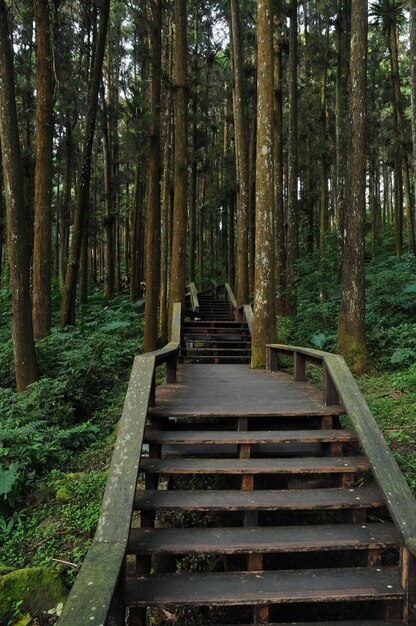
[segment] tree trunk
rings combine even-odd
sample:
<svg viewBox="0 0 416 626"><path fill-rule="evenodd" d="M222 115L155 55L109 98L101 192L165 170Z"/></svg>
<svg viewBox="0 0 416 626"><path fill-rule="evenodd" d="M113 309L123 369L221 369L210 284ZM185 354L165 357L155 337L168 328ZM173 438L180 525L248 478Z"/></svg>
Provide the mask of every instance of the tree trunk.
<svg viewBox="0 0 416 626"><path fill-rule="evenodd" d="M287 230L287 253L286 276L288 300L287 304L289 313L294 312L296 299L295 292L295 265L298 255L298 226L299 222L298 209L298 185L297 170L298 166L297 141L298 114L297 109L297 0L291 0L290 5L289 63L289 121L288 154L288 185Z"/></svg>
<svg viewBox="0 0 416 626"><path fill-rule="evenodd" d="M167 62L167 68L169 79L167 83L165 95L166 108L165 117L166 121L165 126L165 136L163 156L162 196L161 200L162 214L161 251L161 276L160 299L160 332L163 344L166 344L168 339L168 288L170 259L169 255L170 245L171 188L172 147L173 141L172 136L173 122L172 118L173 114L173 92L171 86L173 79L173 32L171 18L169 18L165 55Z"/></svg>
<svg viewBox="0 0 416 626"><path fill-rule="evenodd" d="M35 214L34 233L33 268L33 323L35 339L41 339L49 335L51 323L51 285L52 251L51 241L52 217L51 201L52 191L52 152L54 127L53 122L53 98L54 88L53 84L49 5L48 0L35 0L34 7L36 42L36 126L35 191L34 210Z"/></svg>
<svg viewBox="0 0 416 626"><path fill-rule="evenodd" d="M146 232L146 289L145 312L144 352L154 351L157 347L158 325L158 311L160 280L160 117L161 95L161 41L162 19L162 0L155 0L152 4L151 43L152 75L151 102L151 110L152 120L151 124L148 181L148 186Z"/></svg>
<svg viewBox="0 0 416 626"><path fill-rule="evenodd" d="M410 85L411 91L411 106L412 128L413 150L413 170L414 178L416 175L416 4L415 0L410 0L410 53L411 75Z"/></svg>
<svg viewBox="0 0 416 626"><path fill-rule="evenodd" d="M115 249L114 251L115 238L114 234L115 228L115 220L113 208L113 192L112 188L113 176L110 123L107 103L103 85L101 89L102 113L103 153L104 186L105 210L104 221L105 243L105 265L104 294L106 298L111 298L115 290Z"/></svg>
<svg viewBox="0 0 416 626"><path fill-rule="evenodd" d="M256 263L252 352L252 367L266 367L266 345L275 339L275 326L274 268L273 214L274 192L273 169L273 126L274 104L273 65L270 60L273 56L273 21L272 0L257 0L257 136L256 169Z"/></svg>
<svg viewBox="0 0 416 626"><path fill-rule="evenodd" d="M411 200L408 164L405 152L405 137L403 111L400 82L398 55L398 35L396 27L391 26L387 33L389 49L394 100L393 101L395 121L397 148L400 160L406 212L408 237L408 244L410 254L416 254L416 249L414 229L414 221L413 210Z"/></svg>
<svg viewBox="0 0 416 626"><path fill-rule="evenodd" d="M76 291L79 269L82 241L84 235L89 198L92 152L97 112L98 96L102 75L102 71L110 7L110 0L102 0L101 16L93 70L91 76L91 83L89 92L85 131L83 154L79 176L79 184L77 201L74 211L74 220L70 253L66 272L64 289L62 296L60 316L60 328L75 324L75 307Z"/></svg>
<svg viewBox="0 0 416 626"><path fill-rule="evenodd" d="M12 308L12 329L16 382L18 391L24 391L28 385L37 380L38 375L32 321L32 310L30 298L30 280L29 217L26 210L23 194L23 177L17 118L13 60L7 17L7 12L4 0L0 0L0 130L4 184L6 195L7 227L7 241L9 260L11 302Z"/></svg>
<svg viewBox="0 0 416 626"><path fill-rule="evenodd" d="M237 304L241 305L248 302L248 228L249 194L248 148L247 129L247 116L244 85L242 39L239 8L237 0L230 0L231 26L231 44L234 79L233 99L236 152L236 165L238 189L237 204L236 271L236 294Z"/></svg>
<svg viewBox="0 0 416 626"><path fill-rule="evenodd" d="M282 292L285 288L285 227L283 193L284 193L283 176L283 91L282 52L282 1L279 0L276 7L276 14L275 19L276 23L275 36L275 58L274 62L275 76L275 98L274 102L275 110L274 135L274 153L275 169L274 173L275 193L275 205L274 216L275 224L274 228L275 246L275 282L278 288L279 292L276 299L276 315L285 315L285 304Z"/></svg>
<svg viewBox="0 0 416 626"><path fill-rule="evenodd" d="M186 238L187 188L188 131L188 96L187 73L187 33L186 0L175 0L176 39L175 44L175 86L176 90L175 99L175 140L173 230L171 276L170 310L169 321L172 317L173 303L184 302L185 278ZM169 334L171 329L169 323Z"/></svg>
<svg viewBox="0 0 416 626"><path fill-rule="evenodd" d="M338 351L346 360L349 366L356 372L362 372L368 365L365 328L364 232L365 228L366 198L366 139L365 135L366 115L367 34L368 29L367 4L366 0L352 0L351 29L350 88L349 110L350 138L347 179L348 199L348 210L345 223L346 232L342 270L341 301L338 332Z"/></svg>

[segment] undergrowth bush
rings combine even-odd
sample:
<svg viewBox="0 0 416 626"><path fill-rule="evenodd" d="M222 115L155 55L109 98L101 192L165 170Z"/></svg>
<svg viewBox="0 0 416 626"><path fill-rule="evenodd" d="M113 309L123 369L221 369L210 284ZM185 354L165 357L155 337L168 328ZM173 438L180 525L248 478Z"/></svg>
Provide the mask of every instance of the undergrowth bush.
<svg viewBox="0 0 416 626"><path fill-rule="evenodd" d="M416 359L416 259L410 255L404 255L400 258L387 257L368 262L366 266L366 313L367 339L370 355L376 367L383 369L410 366ZM291 319L278 320L278 329L280 339L288 342L330 351L336 351L338 317L340 300L336 248L336 241L329 238L325 257L318 251L306 258L302 258L297 264L297 312Z"/></svg>
<svg viewBox="0 0 416 626"><path fill-rule="evenodd" d="M95 440L100 429L99 419L101 414L112 401L117 385L125 384L126 368L132 364L134 355L142 351L143 319L140 303L131 303L121 296L107 302L98 294L88 306L81 308L77 328L69 328L64 332L53 329L51 335L37 344L37 355L41 377L23 393L17 394L14 390L14 375L11 340L7 336L8 330L2 327L0 335L7 338L0 347L0 411L2 418L0 425L0 513L7 513L30 486L39 474L55 467L62 467L74 451L84 448Z"/></svg>

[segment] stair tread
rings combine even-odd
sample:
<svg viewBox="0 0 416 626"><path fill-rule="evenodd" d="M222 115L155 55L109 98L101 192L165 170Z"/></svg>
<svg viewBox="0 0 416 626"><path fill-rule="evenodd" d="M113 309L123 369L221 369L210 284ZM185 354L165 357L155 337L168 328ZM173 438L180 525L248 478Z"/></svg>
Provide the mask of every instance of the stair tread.
<svg viewBox="0 0 416 626"><path fill-rule="evenodd" d="M221 491L183 490L136 490L135 509L148 510L228 511L269 510L322 510L357 509L379 507L385 504L384 499L378 488L368 488L342 489L331 488L325 489L265 490L256 490L249 493L236 490Z"/></svg>
<svg viewBox="0 0 416 626"><path fill-rule="evenodd" d="M128 553L140 554L169 553L176 554L215 553L226 554L258 552L263 553L318 551L382 547L398 545L400 541L399 533L392 523L375 523L366 525L348 524L243 528L151 528L131 528Z"/></svg>
<svg viewBox="0 0 416 626"><path fill-rule="evenodd" d="M373 620L365 619L365 620L333 621L305 622L275 623L269 623L268 626L406 626L404 621L399 619ZM253 624L248 624L244 625L240 624L241 625L226 625L229 626L256 626Z"/></svg>
<svg viewBox="0 0 416 626"><path fill-rule="evenodd" d="M343 568L249 572L217 572L209 574L201 573L144 576L127 578L125 593L126 606L143 606L166 605L174 606L207 605L240 605L320 601L324 602L335 601L370 600L402 599L404 595L398 568L388 567L375 568Z"/></svg>
<svg viewBox="0 0 416 626"><path fill-rule="evenodd" d="M175 459L142 459L140 466L141 470L153 473L178 473L182 474L191 473L255 474L302 473L300 474L310 473L314 474L321 473L348 473L360 471L368 471L370 462L364 457L310 457L312 458L258 459L186 459L181 458Z"/></svg>
<svg viewBox="0 0 416 626"><path fill-rule="evenodd" d="M193 353L197 353L201 351L204 352L217 352L224 353L247 352L251 351L251 348L220 348L204 347L206 346L200 347L195 347L181 346L182 351L185 351Z"/></svg>
<svg viewBox="0 0 416 626"><path fill-rule="evenodd" d="M312 443L317 442L332 443L356 441L357 438L353 431L335 429L331 430L314 430L274 431L270 430L250 431L152 431L148 430L145 434L145 442L150 443L185 445L196 443L211 444L256 444L279 443L290 443L294 442L305 443Z"/></svg>

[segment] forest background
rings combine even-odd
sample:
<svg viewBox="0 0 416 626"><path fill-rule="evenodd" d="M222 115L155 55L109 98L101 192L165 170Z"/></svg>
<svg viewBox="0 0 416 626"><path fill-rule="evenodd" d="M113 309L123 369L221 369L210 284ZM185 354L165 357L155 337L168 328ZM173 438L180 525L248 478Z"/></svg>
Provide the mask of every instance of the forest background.
<svg viewBox="0 0 416 626"><path fill-rule="evenodd" d="M169 303L182 298L186 280L202 288L213 280L230 282L239 304L254 300L259 335L254 338L253 365L262 365L264 343L276 340L341 352L355 372L412 488L416 488L415 420L416 416L416 270L414 226L416 159L416 3L403 1L277 0L262 3L269 11L269 29L254 0L152 1L0 0L0 128L1 132L0 347L0 579L37 567L62 599L66 593L52 566L61 565L66 585L71 585L95 527L132 356L168 341ZM11 624L27 615L18 581L13 596L0 596L0 615ZM357 60L354 36L365 42L365 53ZM263 299L258 286L266 280L269 294ZM359 130L353 123L357 112L365 122ZM54 620L34 607L38 620ZM353 76L362 76L358 88Z"/></svg>

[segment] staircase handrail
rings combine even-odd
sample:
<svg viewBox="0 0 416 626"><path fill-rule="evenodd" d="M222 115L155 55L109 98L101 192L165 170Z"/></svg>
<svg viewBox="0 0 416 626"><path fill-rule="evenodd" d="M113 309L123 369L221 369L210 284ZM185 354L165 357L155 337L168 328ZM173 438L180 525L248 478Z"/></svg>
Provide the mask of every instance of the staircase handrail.
<svg viewBox="0 0 416 626"><path fill-rule="evenodd" d="M81 626L85 624L124 624L121 580L132 515L148 408L154 405L156 384L156 367L166 363L168 383L176 382L176 375L179 351L181 326L181 303L174 303L171 331L171 342L159 350L141 355L135 357L127 391L108 477L97 528L93 542L85 558L73 587L64 606L62 614L58 622L59 626Z"/></svg>
<svg viewBox="0 0 416 626"><path fill-rule="evenodd" d="M237 317L238 321L245 322L247 323L249 331L251 336L253 335L253 310L251 304L244 304L237 308Z"/></svg>
<svg viewBox="0 0 416 626"><path fill-rule="evenodd" d="M391 515L410 553L416 558L416 504L414 496L399 467L369 407L344 359L340 356L332 353L289 345L271 344L267 346L267 369L274 371L279 369L279 353L291 354L294 359L294 381L306 381L306 363L309 362L322 367L324 388L323 394L326 405L342 405L355 430L361 445L369 461L380 489L385 499Z"/></svg>
<svg viewBox="0 0 416 626"><path fill-rule="evenodd" d="M198 292L196 286L194 282L190 282L186 287L186 295L190 296L192 310L198 312L199 310L199 305Z"/></svg>
<svg viewBox="0 0 416 626"><path fill-rule="evenodd" d="M235 297L234 293L229 283L225 282L227 283L224 283L225 290L228 301L235 311L237 310L237 301Z"/></svg>

